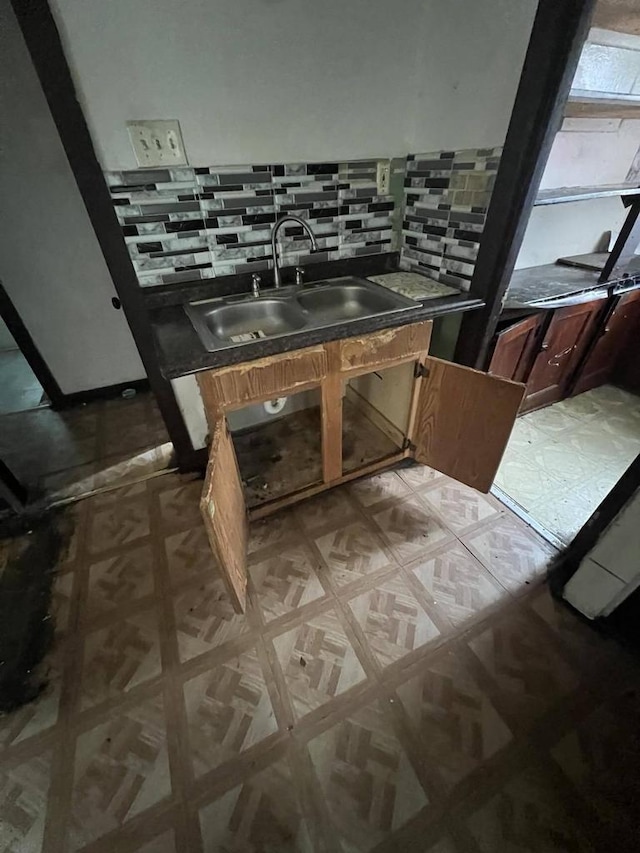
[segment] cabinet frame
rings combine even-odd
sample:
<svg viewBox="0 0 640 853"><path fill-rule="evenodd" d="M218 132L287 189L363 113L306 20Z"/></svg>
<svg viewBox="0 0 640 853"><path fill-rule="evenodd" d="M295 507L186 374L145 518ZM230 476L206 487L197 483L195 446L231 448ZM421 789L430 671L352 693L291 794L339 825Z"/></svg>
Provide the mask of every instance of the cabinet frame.
<svg viewBox="0 0 640 853"><path fill-rule="evenodd" d="M582 374L585 368L593 367L588 360L602 349L602 338L609 320L625 302L623 297L595 296L591 299L550 310L521 319L503 329L496 335L488 370L492 374L525 382L527 389L521 408L521 415L539 409L605 382L608 375L614 372L615 357L600 369L601 376L588 377ZM562 339L563 325L567 322L575 324L571 334ZM637 297L632 293L626 296L630 305Z"/></svg>
<svg viewBox="0 0 640 853"><path fill-rule="evenodd" d="M342 381L372 372L377 368L388 368L412 362L424 363L428 353L432 328L432 320L342 340L197 374L197 379L203 401L211 435L215 434L219 421L227 412L279 396L320 387L321 402L323 481L273 499L248 510L249 520L256 520L335 486L384 469L412 455L411 450L419 384L414 383L404 446L396 452L347 473L342 472Z"/></svg>

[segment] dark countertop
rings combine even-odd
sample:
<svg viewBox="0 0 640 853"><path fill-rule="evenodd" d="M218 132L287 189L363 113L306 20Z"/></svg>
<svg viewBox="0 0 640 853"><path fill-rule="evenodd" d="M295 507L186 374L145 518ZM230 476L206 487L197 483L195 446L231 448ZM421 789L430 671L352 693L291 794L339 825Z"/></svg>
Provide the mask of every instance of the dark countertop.
<svg viewBox="0 0 640 853"><path fill-rule="evenodd" d="M613 280L601 284L598 280L600 272L558 264L548 264L517 270L513 273L504 305L504 310L520 308L527 306L534 307L542 300L587 293L598 288L614 292L618 286L631 284L635 277Z"/></svg>
<svg viewBox="0 0 640 853"><path fill-rule="evenodd" d="M513 273L508 290L505 304L506 308L518 307L522 305L529 305L533 302L544 299L562 296L593 288L598 286L598 272L564 266L556 264L549 264L540 266L517 270Z"/></svg>
<svg viewBox="0 0 640 853"><path fill-rule="evenodd" d="M200 371L253 360L338 339L353 337L382 329L405 325L455 312L471 310L483 306L483 301L464 293L428 299L416 303L416 307L403 311L344 323L326 328L298 332L284 336L255 341L238 347L209 352L204 347L183 308L184 303L190 300L222 295L218 288L206 295L200 282L197 289L181 288L178 303L175 293L149 300L149 316L153 331L160 369L166 379L173 379ZM309 280L346 275L369 275L397 271L397 265L381 257L377 265L370 263L358 263L338 262L338 267L323 270L321 274L309 275ZM225 277L238 279L238 288L230 289L228 293L249 291L247 276ZM232 287L233 282L225 281L225 289Z"/></svg>

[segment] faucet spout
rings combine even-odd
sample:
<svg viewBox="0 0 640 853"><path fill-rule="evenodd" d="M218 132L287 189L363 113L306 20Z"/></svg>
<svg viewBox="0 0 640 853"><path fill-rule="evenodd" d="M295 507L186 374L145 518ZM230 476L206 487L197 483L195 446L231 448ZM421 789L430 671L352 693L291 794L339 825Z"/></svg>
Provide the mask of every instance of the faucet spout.
<svg viewBox="0 0 640 853"><path fill-rule="evenodd" d="M278 257L278 247L277 238L281 227L287 222L291 221L301 226L308 236L311 243L312 251L317 251L318 247L315 235L307 222L298 216L292 215L282 215L276 222L272 230L271 237L271 242L274 270L274 286L278 289L281 285L281 275Z"/></svg>

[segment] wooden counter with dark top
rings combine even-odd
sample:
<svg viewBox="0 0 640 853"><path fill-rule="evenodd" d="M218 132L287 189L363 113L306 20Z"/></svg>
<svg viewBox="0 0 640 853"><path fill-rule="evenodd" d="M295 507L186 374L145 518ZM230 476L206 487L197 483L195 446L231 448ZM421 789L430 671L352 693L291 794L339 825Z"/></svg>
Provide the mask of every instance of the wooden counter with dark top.
<svg viewBox="0 0 640 853"><path fill-rule="evenodd" d="M246 293L251 291L251 273L228 276L187 286L156 289L145 295L160 368L165 378L173 379L205 370L258 359L339 339L354 337L379 330L401 326L453 313L480 308L483 302L467 293L459 293L424 276L425 292L449 291L448 295L434 296L416 301L415 308L347 322L320 329L304 330L279 337L267 338L235 347L210 352L205 349L183 307L189 301ZM390 285L399 278L415 281L416 275L399 269L397 252L305 265L305 280L309 282L346 276L357 276L381 281L380 277L392 274ZM271 272L264 274L263 294L269 293ZM283 271L283 284L287 283L295 273L290 267Z"/></svg>
<svg viewBox="0 0 640 853"><path fill-rule="evenodd" d="M150 311L150 320L154 334L159 366L165 378L171 379L209 369L250 361L339 339L360 336L369 332L411 324L456 312L472 310L483 306L483 301L462 293L458 295L435 298L417 302L415 309L381 315L319 329L297 332L284 336L263 339L236 347L210 352L205 349L186 314L182 305L167 306Z"/></svg>
<svg viewBox="0 0 640 853"><path fill-rule="evenodd" d="M511 308L523 305L531 305L540 300L562 296L590 289L599 285L597 272L553 264L547 264L517 270L513 273L507 295L505 307Z"/></svg>
<svg viewBox="0 0 640 853"><path fill-rule="evenodd" d="M627 283L637 278L640 285L640 276L631 276L620 279L613 279L605 283L599 283L599 271L564 265L557 263L519 269L513 273L504 306L505 310L516 309L528 306L532 308L544 300L585 293L597 289L614 289L623 282Z"/></svg>

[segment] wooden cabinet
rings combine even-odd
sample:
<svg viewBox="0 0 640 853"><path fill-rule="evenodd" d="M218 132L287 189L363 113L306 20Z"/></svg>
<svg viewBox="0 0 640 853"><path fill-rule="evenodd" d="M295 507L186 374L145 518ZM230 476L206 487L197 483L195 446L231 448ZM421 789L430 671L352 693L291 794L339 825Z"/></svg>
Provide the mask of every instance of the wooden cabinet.
<svg viewBox="0 0 640 853"><path fill-rule="evenodd" d="M603 318L579 368L571 390L573 396L612 380L626 387L637 388L639 383L632 378L634 368L638 374L637 336L640 331L640 289L623 295L615 299Z"/></svg>
<svg viewBox="0 0 640 853"><path fill-rule="evenodd" d="M520 382L526 382L533 362L539 350L540 336L548 317L547 313L535 314L508 327L497 334L494 348L488 370L490 374Z"/></svg>
<svg viewBox="0 0 640 853"><path fill-rule="evenodd" d="M638 344L636 339L633 337L627 340L627 344L621 356L617 361L611 379L614 384L636 395L640 396L640 357L638 351Z"/></svg>
<svg viewBox="0 0 640 853"><path fill-rule="evenodd" d="M237 610L244 610L247 578L246 562L247 510L234 445L227 426L227 413L248 404L314 387L319 394L319 419L308 424L317 423L321 438L322 463L316 467L315 482L249 508L248 518L258 518L344 482L391 465L405 458L413 458L485 493L491 487L524 394L524 385L427 356L432 324L428 321L342 341L201 373L197 376L212 435L210 458L201 504L206 530ZM387 434L376 459L364 453L347 461L343 444L345 420L359 397L361 409ZM404 366L408 383L397 399L406 411L390 413L381 403L389 394L368 395L366 381L353 384L351 398L346 385L356 378ZM392 383L401 387L403 377L393 376Z"/></svg>
<svg viewBox="0 0 640 853"><path fill-rule="evenodd" d="M604 305L601 299L555 310L540 343L539 351L533 363L526 382L527 390L522 410L527 411L545 406L562 399L566 396L573 371L588 348L598 320Z"/></svg>
<svg viewBox="0 0 640 853"><path fill-rule="evenodd" d="M374 333L360 337L341 340L328 345L331 349L335 349L337 358L333 365L341 373L351 374L383 365L397 364L412 358L418 353L427 351L429 346L432 326L431 320L427 322L405 326Z"/></svg>
<svg viewBox="0 0 640 853"><path fill-rule="evenodd" d="M267 358L204 372L197 376L210 428L212 427L220 412L229 411L243 406L250 402L260 402L279 396L301 391L320 383L328 374L326 346L316 346L297 351L294 358L289 352Z"/></svg>
<svg viewBox="0 0 640 853"><path fill-rule="evenodd" d="M595 299L591 301L533 315L511 325L498 333L489 365L490 374L526 383L526 391L521 408L521 413L549 405L564 398L572 391L577 370L588 353L592 351L601 320L606 310L606 299ZM601 366L599 362L600 357L605 358L607 347L594 355L594 362L587 368L594 373L593 384L586 385L582 390L600 383L596 375ZM585 383L589 381L585 374Z"/></svg>

